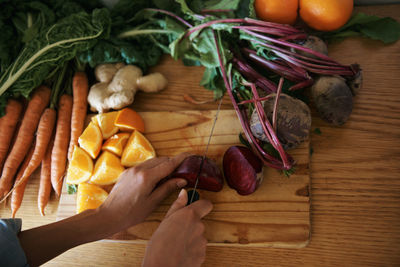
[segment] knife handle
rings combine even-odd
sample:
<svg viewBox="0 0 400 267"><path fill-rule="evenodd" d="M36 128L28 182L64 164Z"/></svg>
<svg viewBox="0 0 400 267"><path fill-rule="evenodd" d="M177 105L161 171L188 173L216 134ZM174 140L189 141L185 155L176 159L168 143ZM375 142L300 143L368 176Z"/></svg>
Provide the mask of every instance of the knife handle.
<svg viewBox="0 0 400 267"><path fill-rule="evenodd" d="M199 195L198 191L192 189L187 192L188 196L188 201L186 206L187 206L200 199L200 195Z"/></svg>

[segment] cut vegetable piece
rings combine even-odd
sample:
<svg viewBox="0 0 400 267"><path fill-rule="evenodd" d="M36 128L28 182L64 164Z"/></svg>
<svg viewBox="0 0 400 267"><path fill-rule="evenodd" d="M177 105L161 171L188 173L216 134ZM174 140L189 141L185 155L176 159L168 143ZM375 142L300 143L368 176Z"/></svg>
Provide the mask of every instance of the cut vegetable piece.
<svg viewBox="0 0 400 267"><path fill-rule="evenodd" d="M241 146L231 146L225 153L223 159L223 165L224 175L227 182L229 186L237 191L241 195L248 195L254 192L259 186L263 180L263 165L261 161L249 148Z"/></svg>
<svg viewBox="0 0 400 267"><path fill-rule="evenodd" d="M91 121L89 124L80 137L79 136L78 142L81 148L82 148L94 159L97 157L100 152L102 144L103 139L100 128L95 124Z"/></svg>
<svg viewBox="0 0 400 267"><path fill-rule="evenodd" d="M120 157L122 154L124 148L130 136L130 134L128 133L119 133L117 134L116 134L107 139L102 148L103 151L108 151L113 153Z"/></svg>
<svg viewBox="0 0 400 267"><path fill-rule="evenodd" d="M223 178L222 173L214 161L209 158L205 158L199 177L198 188L210 191L219 192L223 187ZM187 186L190 187L194 187L196 182L197 177L201 164L201 162L203 157L198 155L194 155L186 158L178 167L173 173L170 177L178 178L182 178L186 179L188 183Z"/></svg>
<svg viewBox="0 0 400 267"><path fill-rule="evenodd" d="M92 122L96 124L100 128L103 138L103 139L107 139L118 132L119 128L114 124L118 114L117 110L113 112L109 112L97 115L92 118Z"/></svg>
<svg viewBox="0 0 400 267"><path fill-rule="evenodd" d="M65 181L69 184L79 184L85 182L89 180L93 172L93 161L89 154L87 153L82 149L75 145L74 149L67 173L67 181Z"/></svg>
<svg viewBox="0 0 400 267"><path fill-rule="evenodd" d="M95 209L99 207L106 199L108 197L108 193L100 187L92 184L82 183L78 185L77 198L77 207L76 212L79 213L86 210L91 209Z"/></svg>
<svg viewBox="0 0 400 267"><path fill-rule="evenodd" d="M155 151L150 142L138 131L134 131L131 135L126 146L125 147L121 159L121 163L126 167L132 167L147 160L155 157L156 155Z"/></svg>
<svg viewBox="0 0 400 267"><path fill-rule="evenodd" d="M133 110L129 108L125 108L119 111L115 121L115 125L119 127L122 131L128 131L137 130L143 133L145 129L144 124L144 122L142 118L138 113Z"/></svg>
<svg viewBox="0 0 400 267"><path fill-rule="evenodd" d="M120 175L124 171L124 167L121 164L120 160L117 156L110 152L104 151L100 156L96 162L94 167L94 171L93 175L90 180L91 183L101 185L107 185L115 183Z"/></svg>

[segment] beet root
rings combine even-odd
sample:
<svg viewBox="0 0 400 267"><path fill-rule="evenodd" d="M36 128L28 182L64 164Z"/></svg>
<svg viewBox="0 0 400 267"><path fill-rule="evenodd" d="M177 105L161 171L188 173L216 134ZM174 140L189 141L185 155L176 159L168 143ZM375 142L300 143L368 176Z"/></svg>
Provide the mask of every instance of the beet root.
<svg viewBox="0 0 400 267"><path fill-rule="evenodd" d="M285 150L295 148L303 141L307 140L311 126L311 113L309 107L302 101L285 94L281 94L278 103L276 125L277 123L276 132L277 136L282 145ZM251 131L256 138L265 142L269 142L261 124L256 110L254 110L251 117L250 124ZM263 102L265 114L270 122L272 122L274 104L276 95L272 94L273 97Z"/></svg>
<svg viewBox="0 0 400 267"><path fill-rule="evenodd" d="M353 102L353 98L352 93L350 89L343 78L339 76L321 76L315 82L311 89L311 94L317 110L321 117L321 118L330 123L336 125L340 125L344 124L352 113Z"/></svg>
<svg viewBox="0 0 400 267"><path fill-rule="evenodd" d="M198 184L197 188L217 192L223 189L223 176L221 171L218 167L214 161L206 157L204 161L200 175ZM186 158L178 167L172 174L171 177L177 178L181 178L186 179L188 183L187 186L190 187L194 187L196 180L200 167L202 159L202 156L197 155L193 155Z"/></svg>
<svg viewBox="0 0 400 267"><path fill-rule="evenodd" d="M249 148L241 146L231 146L225 153L223 159L223 165L224 175L227 182L229 186L237 191L241 195L248 195L254 192L258 188L261 183L263 179L263 164L261 161Z"/></svg>
<svg viewBox="0 0 400 267"><path fill-rule="evenodd" d="M326 43L321 39L315 36L308 36L302 43L298 43L302 46L325 55L328 55L328 49ZM309 57L317 59L319 59L318 57L310 53L306 52L302 50L292 48L291 51L295 51L299 54Z"/></svg>

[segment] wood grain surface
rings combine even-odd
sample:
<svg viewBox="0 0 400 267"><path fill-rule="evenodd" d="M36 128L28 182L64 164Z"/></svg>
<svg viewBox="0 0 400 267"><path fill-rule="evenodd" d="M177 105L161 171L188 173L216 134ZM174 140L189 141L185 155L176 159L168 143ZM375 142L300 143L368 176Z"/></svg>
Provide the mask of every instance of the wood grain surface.
<svg viewBox="0 0 400 267"><path fill-rule="evenodd" d="M310 184L309 167L309 142L307 141L298 148L289 152L297 162L295 174L288 178L273 168L264 168L264 178L262 183L255 193L247 196L241 196L225 184L221 192L210 192L199 190L201 197L211 200L215 208L204 220L206 230L205 234L210 246L294 247L299 248L307 245L310 237L310 200L309 188ZM145 136L150 140L156 151L158 156L173 156L179 153L189 151L200 156L204 153L216 111L162 111L160 112L141 112L146 126ZM242 130L234 110L221 110L218 117L208 150L207 156L215 161L222 170L223 153L232 145L240 145L238 135ZM133 243L143 243L149 240L177 196L177 192L164 200L161 204L143 223L113 236L109 239L129 241ZM57 220L63 219L76 214L76 195L69 195L64 185L58 210Z"/></svg>
<svg viewBox="0 0 400 267"><path fill-rule="evenodd" d="M320 120L314 111L313 128L321 128L322 135L312 134L311 142L314 152L311 158L311 206L312 238L310 244L304 249L212 247L208 247L206 260L203 266L394 266L400 266L400 43L385 45L378 41L361 38L349 38L344 41L329 45L329 55L343 63L359 62L364 70L364 86L359 95L354 100L354 111L349 121L343 127L333 127ZM170 81L168 89L160 94L152 95L139 94L134 105L136 109L143 111L185 110L192 109L206 110L215 109L216 103L198 106L187 104L182 99L182 93L189 92L200 100L210 99L212 94L198 85L202 75L201 68L186 68L179 63L166 59L160 69L165 73ZM45 266L140 266L145 249L145 245L95 242L72 249L49 262ZM38 183L37 179L33 179L28 186L21 209L17 215L23 219L23 229L25 229L55 221L58 202L53 196L45 217L40 217L36 203ZM400 21L400 5L387 5L383 6L357 7L355 10L381 16L390 16ZM9 207L0 207L0 217L10 217ZM231 109L231 104L227 101L223 104L223 109Z"/></svg>

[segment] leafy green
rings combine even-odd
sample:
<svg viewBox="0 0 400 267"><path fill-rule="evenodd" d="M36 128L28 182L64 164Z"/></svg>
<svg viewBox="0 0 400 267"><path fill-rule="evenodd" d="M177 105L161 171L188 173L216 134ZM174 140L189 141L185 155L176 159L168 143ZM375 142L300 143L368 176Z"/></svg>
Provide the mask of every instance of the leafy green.
<svg viewBox="0 0 400 267"><path fill-rule="evenodd" d="M84 12L73 14L61 20L38 34L28 43L25 46L14 61L0 77L0 90L1 100L5 102L4 92L8 90L8 95L28 97L31 91L36 87L42 83L49 73L65 62L72 59L79 53L89 49L96 43L98 39L108 37L111 23L109 13L107 9L95 9L91 15Z"/></svg>
<svg viewBox="0 0 400 267"><path fill-rule="evenodd" d="M157 64L162 54L170 52L168 45L185 31L186 27L171 17L162 17L157 11L145 9L141 9L140 12L129 14L133 16L127 20L130 24L127 26L122 27L119 23L115 23L115 16L113 19L113 25L111 30L113 35L105 40L100 40L94 47L87 51L81 53L79 57L81 61L86 62L92 67L102 63L123 62L137 65L145 71L149 67ZM116 13L113 8L111 13ZM116 8L120 8L118 5Z"/></svg>
<svg viewBox="0 0 400 267"><path fill-rule="evenodd" d="M242 144L250 149L251 149L251 147L248 141L243 135L243 133L240 133L239 136L239 140L241 143Z"/></svg>
<svg viewBox="0 0 400 267"><path fill-rule="evenodd" d="M400 39L400 23L392 18L388 17L381 18L376 16L369 15L362 13L356 13L344 26L339 29L335 31L329 32L315 32L315 34L329 41L340 39L347 37L356 36L361 36L368 37L372 39L379 40L385 43L385 44L392 43Z"/></svg>
<svg viewBox="0 0 400 267"><path fill-rule="evenodd" d="M46 28L50 25L54 23L55 19L55 15L53 11L49 9L46 5L40 2L34 1L35 2L21 3L21 5L26 8L22 10L14 14L14 15L11 19L15 27L20 33L23 37L22 38L22 43L27 43L33 39L38 33Z"/></svg>
<svg viewBox="0 0 400 267"><path fill-rule="evenodd" d="M313 132L318 135L321 135L322 133L320 129L321 128L315 128Z"/></svg>
<svg viewBox="0 0 400 267"><path fill-rule="evenodd" d="M254 7L254 1L256 0L241 0L238 7L235 12L235 16L239 18L243 18L247 17L252 18L256 18L256 15Z"/></svg>
<svg viewBox="0 0 400 267"><path fill-rule="evenodd" d="M67 193L71 195L77 193L77 185L73 184L68 184L67 187Z"/></svg>

